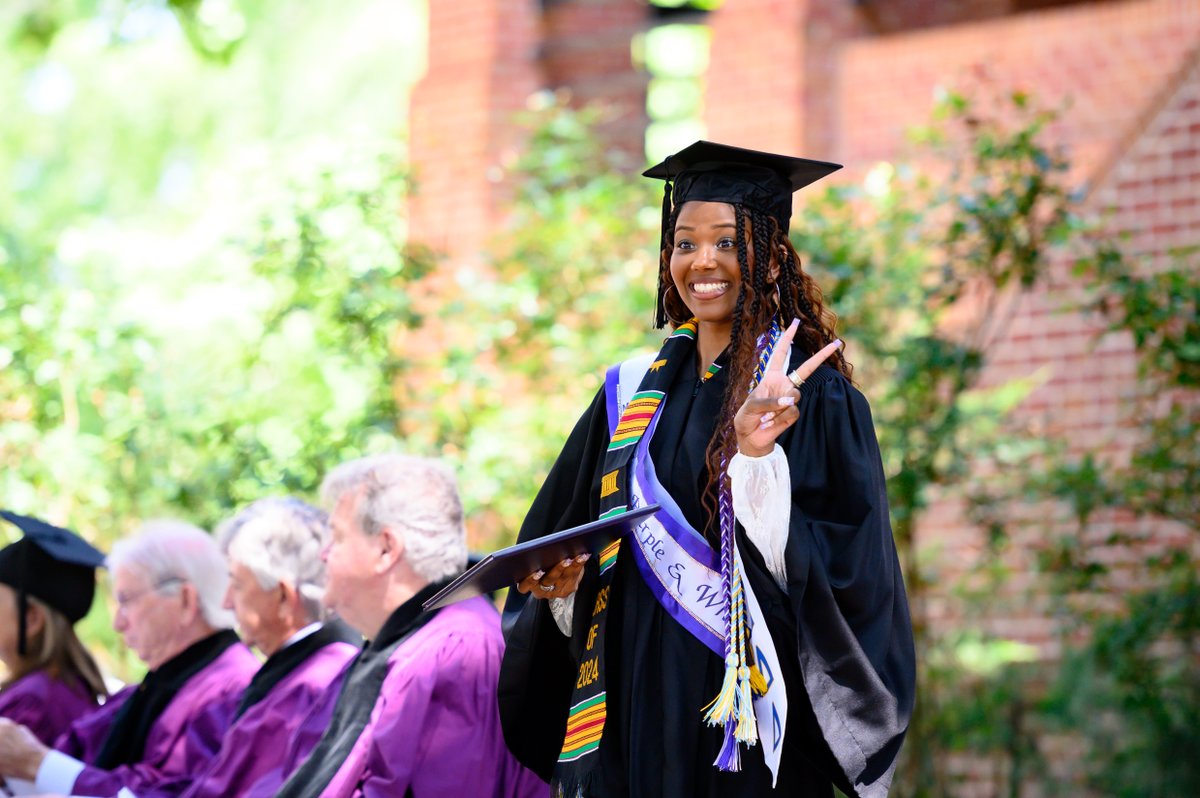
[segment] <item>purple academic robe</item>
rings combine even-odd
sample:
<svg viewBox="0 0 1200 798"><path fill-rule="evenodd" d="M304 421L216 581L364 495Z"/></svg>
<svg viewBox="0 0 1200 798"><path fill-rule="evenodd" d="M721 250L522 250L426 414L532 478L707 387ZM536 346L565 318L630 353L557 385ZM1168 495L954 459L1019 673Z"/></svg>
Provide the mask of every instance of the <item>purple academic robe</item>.
<svg viewBox="0 0 1200 798"><path fill-rule="evenodd" d="M253 705L229 728L219 751L203 771L188 778L183 790L157 789L152 795L178 794L185 798L221 798L246 795L251 785L278 768L287 752L287 742L315 704L333 688L334 694L343 669L359 653L359 648L344 642L333 642L317 650L275 685L263 698Z"/></svg>
<svg viewBox="0 0 1200 798"><path fill-rule="evenodd" d="M91 766L103 746L109 728L119 708L137 688L131 685L111 697L102 707L77 721L55 744L55 748L87 765L77 777L72 790L73 795L96 796L116 795L123 787L137 794L153 791L156 785L176 782L201 770L220 748L230 719L243 691L259 666L259 662L245 645L239 642L226 649L209 665L187 681L152 726L147 737L142 762L106 770Z"/></svg>
<svg viewBox="0 0 1200 798"><path fill-rule="evenodd" d="M321 798L370 798L411 794L425 798L468 796L506 798L549 798L549 786L517 762L507 749L500 726L496 690L504 645L497 611L481 596L444 608L397 647L388 659L388 670L380 694L366 726ZM346 671L303 723L292 740L288 766L274 777L286 777L306 759L329 722ZM254 786L253 796L272 795L283 781L267 779Z"/></svg>
<svg viewBox="0 0 1200 798"><path fill-rule="evenodd" d="M96 700L81 684L65 682L51 677L42 670L36 670L12 682L0 690L0 716L28 727L43 744L50 745L77 719L97 709Z"/></svg>

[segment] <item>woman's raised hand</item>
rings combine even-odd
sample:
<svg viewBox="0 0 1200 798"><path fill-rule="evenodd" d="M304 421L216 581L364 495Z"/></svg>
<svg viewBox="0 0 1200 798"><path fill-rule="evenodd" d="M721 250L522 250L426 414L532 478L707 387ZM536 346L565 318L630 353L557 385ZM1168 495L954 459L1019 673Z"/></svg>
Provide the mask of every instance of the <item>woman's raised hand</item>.
<svg viewBox="0 0 1200 798"><path fill-rule="evenodd" d="M808 377L820 364L841 347L841 341L837 340L824 347L789 374L787 370L790 346L800 323L797 318L780 337L760 381L735 415L734 425L739 451L748 456L758 457L770 453L778 437L798 419L799 415L796 405L800 394L796 383Z"/></svg>

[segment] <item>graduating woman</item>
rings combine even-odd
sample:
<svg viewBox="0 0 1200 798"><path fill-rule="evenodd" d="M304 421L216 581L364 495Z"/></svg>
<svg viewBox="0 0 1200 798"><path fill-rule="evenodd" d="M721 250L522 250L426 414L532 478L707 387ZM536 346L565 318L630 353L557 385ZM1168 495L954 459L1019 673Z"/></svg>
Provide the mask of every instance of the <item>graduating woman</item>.
<svg viewBox="0 0 1200 798"><path fill-rule="evenodd" d="M108 695L96 663L76 635L72 624L82 619L90 609L95 592L95 568L103 563L104 555L73 533L32 518L0 510L0 516L24 531L24 537L0 551L0 656L9 674L0 688L0 716L28 727L41 742L48 746L78 718L96 708L97 701Z"/></svg>
<svg viewBox="0 0 1200 798"><path fill-rule="evenodd" d="M507 643L499 696L506 741L518 757L564 796L832 796L834 784L851 796L886 796L913 704L915 664L908 608L889 524L883 471L867 402L854 387L818 287L803 271L787 235L793 192L840 167L699 141L644 173L666 181L656 323L673 328L657 355L619 363L574 429L521 527L521 542L656 502L663 507L618 544L530 575L511 592L505 611Z"/></svg>

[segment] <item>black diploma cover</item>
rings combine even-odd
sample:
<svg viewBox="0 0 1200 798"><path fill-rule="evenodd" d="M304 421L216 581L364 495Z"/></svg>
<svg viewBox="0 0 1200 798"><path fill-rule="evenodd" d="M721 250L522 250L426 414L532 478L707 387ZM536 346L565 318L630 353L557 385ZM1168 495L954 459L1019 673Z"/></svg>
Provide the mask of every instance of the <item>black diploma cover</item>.
<svg viewBox="0 0 1200 798"><path fill-rule="evenodd" d="M556 562L585 553L597 554L609 544L633 531L641 520L659 509L659 504L651 504L634 510L548 535L503 549L488 555L423 604L425 611L437 609L462 600L489 593L504 587L510 587L538 570L549 570Z"/></svg>

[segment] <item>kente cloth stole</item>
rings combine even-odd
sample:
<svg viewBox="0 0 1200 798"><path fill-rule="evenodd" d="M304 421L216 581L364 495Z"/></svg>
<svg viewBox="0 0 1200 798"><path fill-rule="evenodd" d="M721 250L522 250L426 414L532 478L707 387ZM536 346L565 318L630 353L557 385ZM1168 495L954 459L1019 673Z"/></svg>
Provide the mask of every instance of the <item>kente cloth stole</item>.
<svg viewBox="0 0 1200 798"><path fill-rule="evenodd" d="M786 719L786 695L773 643L748 583L740 578L740 555L734 550L730 568L722 568L721 557L684 518L677 505L655 477L648 446L676 369L692 364L697 326L694 320L677 328L656 356L630 360L610 370L605 384L611 435L601 485L600 518L616 515L653 501L664 508L641 523L622 548L620 540L601 552L599 585L571 703L564 744L556 774L559 794L573 798L581 793L602 742L606 712L604 633L617 552L626 549L655 597L675 620L726 661L729 673L744 675L745 696L733 695L726 684L730 708L719 721L710 710L709 724L726 726L728 740L734 740L732 767L716 762L725 769L738 769L736 740L752 746L759 739L758 724L769 730L763 755L773 773L777 773ZM776 326L760 345L763 365L779 333ZM739 624L730 623L734 606L747 608ZM752 666L756 680L755 694L751 697L749 671ZM708 380L720 368L713 366L703 377ZM732 650L740 659L730 659Z"/></svg>

